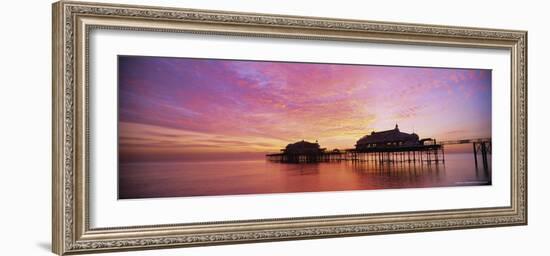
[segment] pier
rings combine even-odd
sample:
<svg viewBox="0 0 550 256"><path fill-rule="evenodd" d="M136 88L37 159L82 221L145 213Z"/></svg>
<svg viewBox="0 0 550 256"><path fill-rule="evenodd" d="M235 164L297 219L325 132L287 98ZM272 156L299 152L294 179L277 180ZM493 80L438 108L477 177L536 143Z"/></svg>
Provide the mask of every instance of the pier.
<svg viewBox="0 0 550 256"><path fill-rule="evenodd" d="M480 155L484 170L488 170L488 160L487 155L492 153L492 147L491 138L477 138L475 139L470 139L454 140L439 142L443 145L469 144L472 144L475 163L476 169L478 166L478 155Z"/></svg>
<svg viewBox="0 0 550 256"><path fill-rule="evenodd" d="M313 143L309 142L303 140L289 145L279 153L266 154L266 158L271 161L286 163L309 163L339 161L347 161L366 162L385 163L404 162L411 163L432 164L445 163L445 146L449 145L466 144L472 144L476 168L478 167L478 161L480 161L484 170L488 170L489 166L488 159L488 154L491 154L491 138L480 138L440 141L430 138L419 139L418 135L400 132L396 124L395 129L378 132L374 132L359 139L354 148L342 149L344 150L336 149L329 151L321 147L317 142Z"/></svg>
<svg viewBox="0 0 550 256"><path fill-rule="evenodd" d="M387 162L422 162L427 163L436 162L444 162L445 160L443 146L441 145L436 144L432 145L426 145L411 147L383 148L373 148L366 150L349 149L334 151L310 153L274 153L266 155L267 159L271 161L289 163L325 162L334 161L358 161L369 162L369 161L382 163Z"/></svg>
<svg viewBox="0 0 550 256"><path fill-rule="evenodd" d="M445 161L443 146L438 144L432 144L430 145L409 146L386 148L374 148L361 150L351 149L346 150L347 154L346 155L345 160L358 161L371 161L384 163L385 162L397 162L430 163L434 162L436 163Z"/></svg>

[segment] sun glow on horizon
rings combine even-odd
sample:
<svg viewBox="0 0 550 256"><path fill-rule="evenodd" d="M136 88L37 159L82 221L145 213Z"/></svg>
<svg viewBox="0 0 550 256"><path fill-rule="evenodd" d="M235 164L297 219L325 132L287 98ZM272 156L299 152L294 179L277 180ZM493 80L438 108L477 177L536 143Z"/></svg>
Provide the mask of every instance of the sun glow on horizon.
<svg viewBox="0 0 550 256"><path fill-rule="evenodd" d="M300 140L317 141L326 149L352 148L358 139L371 132L392 129L397 122L401 131L409 133L416 132L421 138L429 137L441 140L467 138L491 137L491 70L352 65L176 58L119 56L119 151L123 161L155 159L176 160L188 155L198 158L202 156L229 155L236 157L278 151L286 145Z"/></svg>

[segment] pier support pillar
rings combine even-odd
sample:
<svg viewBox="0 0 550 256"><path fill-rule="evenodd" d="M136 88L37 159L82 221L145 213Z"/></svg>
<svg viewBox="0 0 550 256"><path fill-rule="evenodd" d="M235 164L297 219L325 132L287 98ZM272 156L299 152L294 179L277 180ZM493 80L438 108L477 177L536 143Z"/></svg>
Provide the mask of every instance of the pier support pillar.
<svg viewBox="0 0 550 256"><path fill-rule="evenodd" d="M488 170L487 152L487 150L486 143L482 142L481 145L481 151L483 163L483 166L484 170Z"/></svg>
<svg viewBox="0 0 550 256"><path fill-rule="evenodd" d="M473 151L475 163L476 168L478 167L477 154L476 142L473 142Z"/></svg>

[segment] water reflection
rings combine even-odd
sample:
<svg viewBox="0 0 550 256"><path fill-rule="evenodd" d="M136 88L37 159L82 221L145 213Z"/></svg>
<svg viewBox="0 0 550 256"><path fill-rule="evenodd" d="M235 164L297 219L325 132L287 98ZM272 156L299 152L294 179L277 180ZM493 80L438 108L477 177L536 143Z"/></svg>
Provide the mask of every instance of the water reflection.
<svg viewBox="0 0 550 256"><path fill-rule="evenodd" d="M490 156L488 169L476 168L472 154L447 154L445 163L386 162L382 163L371 161L341 161L293 164L276 163L263 160L251 161L160 163L143 163L121 164L119 170L119 198L137 198L224 195L277 193L360 190L398 188L410 188L477 185L486 185L491 184Z"/></svg>

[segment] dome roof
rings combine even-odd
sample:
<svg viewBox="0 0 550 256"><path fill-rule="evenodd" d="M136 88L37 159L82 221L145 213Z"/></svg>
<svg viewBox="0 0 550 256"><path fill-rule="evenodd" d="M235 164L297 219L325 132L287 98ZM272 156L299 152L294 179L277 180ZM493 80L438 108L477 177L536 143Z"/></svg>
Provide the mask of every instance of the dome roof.
<svg viewBox="0 0 550 256"><path fill-rule="evenodd" d="M314 143L303 140L295 143L289 144L286 147L284 151L287 153L313 153L322 151L319 144L316 142Z"/></svg>

